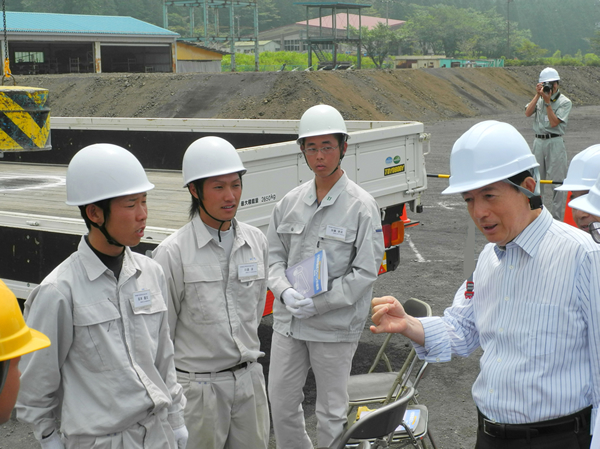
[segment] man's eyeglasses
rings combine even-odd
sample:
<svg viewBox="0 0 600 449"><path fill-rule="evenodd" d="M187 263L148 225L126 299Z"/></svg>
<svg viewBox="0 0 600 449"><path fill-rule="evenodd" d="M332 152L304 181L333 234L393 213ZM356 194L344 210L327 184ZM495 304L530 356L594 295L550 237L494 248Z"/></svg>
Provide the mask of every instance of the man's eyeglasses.
<svg viewBox="0 0 600 449"><path fill-rule="evenodd" d="M320 150L324 155L327 155L331 153L335 150L339 148L339 145L335 147L329 146L328 146L320 148L315 148L311 147L309 148L305 148L303 151L307 154L313 156L317 154Z"/></svg>
<svg viewBox="0 0 600 449"><path fill-rule="evenodd" d="M595 242L600 244L600 222L590 222L588 226L589 231L591 235Z"/></svg>

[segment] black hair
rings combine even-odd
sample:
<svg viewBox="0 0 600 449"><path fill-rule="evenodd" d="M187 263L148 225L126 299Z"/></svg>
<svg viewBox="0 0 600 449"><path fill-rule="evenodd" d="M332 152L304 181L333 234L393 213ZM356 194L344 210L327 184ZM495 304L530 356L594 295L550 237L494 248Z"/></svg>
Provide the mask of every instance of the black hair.
<svg viewBox="0 0 600 449"><path fill-rule="evenodd" d="M348 137L348 135L343 133L334 133L334 135L336 139L341 150L342 145L347 141ZM302 147L303 146L304 146L306 138L302 138L300 143Z"/></svg>
<svg viewBox="0 0 600 449"><path fill-rule="evenodd" d="M202 178L204 179L200 179L192 181L187 185L189 190L189 184L193 184L195 187L198 197L197 199L190 191L191 201L189 211L189 216L190 220L194 218L195 215L199 213L199 209L201 206L201 200L203 200L203 186L206 178Z"/></svg>
<svg viewBox="0 0 600 449"><path fill-rule="evenodd" d="M507 179L510 181L514 184L517 184L512 186L515 190L519 191L519 190L516 186L519 186L522 184L527 177L532 177L532 173L528 170L526 170L513 176Z"/></svg>
<svg viewBox="0 0 600 449"><path fill-rule="evenodd" d="M101 200L94 203L89 203L95 205L101 209L102 209L104 216L104 225L107 222L110 215L110 206L112 198ZM79 206L81 215L85 222L88 232L94 224L88 216L86 211L87 205L82 205L84 206Z"/></svg>
<svg viewBox="0 0 600 449"><path fill-rule="evenodd" d="M347 134L340 133L336 133L335 135L337 140L340 147L340 149L347 140L348 136Z"/></svg>

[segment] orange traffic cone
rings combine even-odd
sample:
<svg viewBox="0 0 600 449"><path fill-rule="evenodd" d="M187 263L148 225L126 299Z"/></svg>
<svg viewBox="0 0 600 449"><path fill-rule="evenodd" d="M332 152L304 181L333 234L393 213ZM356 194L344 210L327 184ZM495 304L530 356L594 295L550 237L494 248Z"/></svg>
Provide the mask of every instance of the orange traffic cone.
<svg viewBox="0 0 600 449"><path fill-rule="evenodd" d="M571 225L575 227L577 227L574 221L572 213L572 209L568 206L569 201L570 203L572 193L573 192L569 191L567 197L564 214L563 221L563 222Z"/></svg>
<svg viewBox="0 0 600 449"><path fill-rule="evenodd" d="M405 225L407 225L411 223L411 220L407 217L406 204L403 204L402 213L400 217L400 220L404 222Z"/></svg>
<svg viewBox="0 0 600 449"><path fill-rule="evenodd" d="M418 221L414 221L407 217L407 206L408 205L404 204L402 209L402 213L399 218L404 224L404 228L417 226L420 222Z"/></svg>

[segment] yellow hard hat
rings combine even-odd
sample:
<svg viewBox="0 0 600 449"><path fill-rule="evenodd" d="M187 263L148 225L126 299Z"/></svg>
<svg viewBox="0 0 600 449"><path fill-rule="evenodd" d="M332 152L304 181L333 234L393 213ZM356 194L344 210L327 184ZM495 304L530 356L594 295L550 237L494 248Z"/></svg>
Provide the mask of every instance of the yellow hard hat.
<svg viewBox="0 0 600 449"><path fill-rule="evenodd" d="M0 362L16 358L31 352L50 346L50 341L48 337L39 331L30 328L26 325L17 300L15 296L9 288L0 280Z"/></svg>

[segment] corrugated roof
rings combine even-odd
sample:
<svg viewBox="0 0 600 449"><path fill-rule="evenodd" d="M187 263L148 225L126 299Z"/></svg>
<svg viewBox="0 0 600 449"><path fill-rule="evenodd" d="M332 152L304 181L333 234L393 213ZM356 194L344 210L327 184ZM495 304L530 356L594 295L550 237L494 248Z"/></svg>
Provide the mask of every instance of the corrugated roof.
<svg viewBox="0 0 600 449"><path fill-rule="evenodd" d="M366 27L369 29L376 27L378 23L386 24L386 19L390 28L395 28L405 23L405 21L393 19L389 19L378 17L361 15L360 23L362 27ZM359 15L355 14L338 13L336 16L336 28L339 30L345 30L347 27L347 20L349 16L350 25L355 28L359 28ZM309 26L319 27L320 23L322 28L332 28L332 15L330 15L321 17L321 19L315 18L308 21ZM300 21L295 23L297 24L306 26L306 21Z"/></svg>
<svg viewBox="0 0 600 449"><path fill-rule="evenodd" d="M91 34L134 35L146 35L179 36L179 34L143 21L128 16L110 16L40 13L18 12L6 12L7 32L48 33Z"/></svg>

